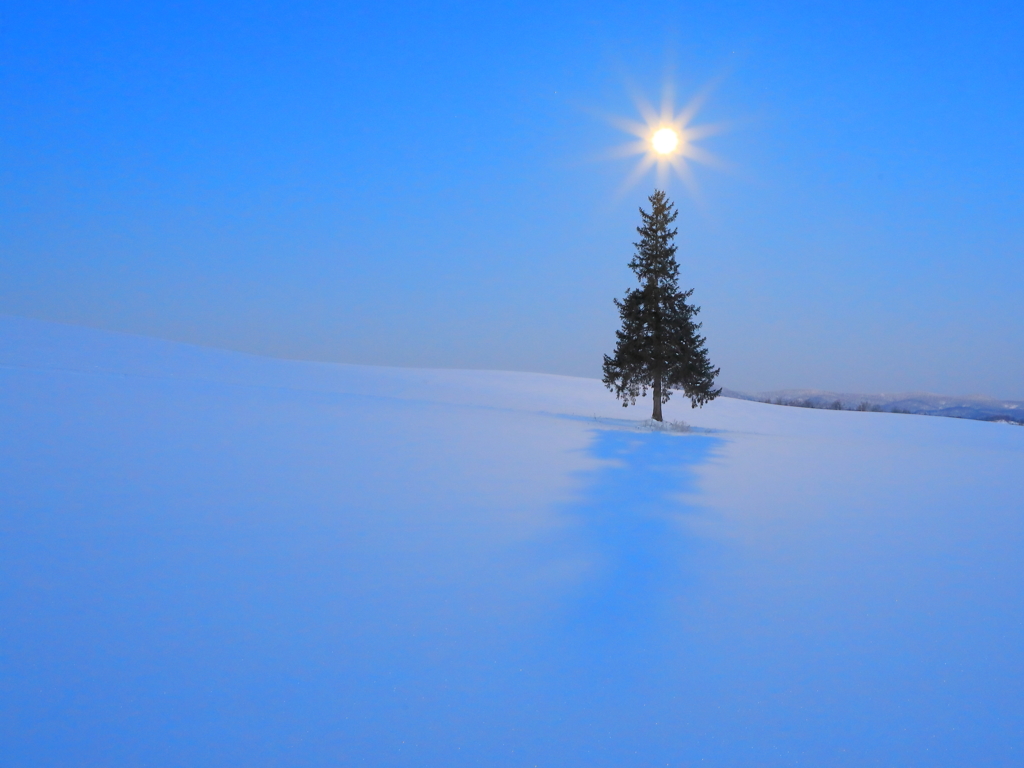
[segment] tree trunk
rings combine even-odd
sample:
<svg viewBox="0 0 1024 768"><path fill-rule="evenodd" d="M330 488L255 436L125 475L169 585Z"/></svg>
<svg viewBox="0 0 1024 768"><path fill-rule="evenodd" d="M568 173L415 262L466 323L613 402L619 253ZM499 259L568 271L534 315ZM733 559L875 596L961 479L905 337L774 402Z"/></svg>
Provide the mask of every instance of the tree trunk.
<svg viewBox="0 0 1024 768"><path fill-rule="evenodd" d="M652 419L659 422L663 422L662 409L662 379L660 373L656 373L654 377L653 392L652 391L654 401Z"/></svg>

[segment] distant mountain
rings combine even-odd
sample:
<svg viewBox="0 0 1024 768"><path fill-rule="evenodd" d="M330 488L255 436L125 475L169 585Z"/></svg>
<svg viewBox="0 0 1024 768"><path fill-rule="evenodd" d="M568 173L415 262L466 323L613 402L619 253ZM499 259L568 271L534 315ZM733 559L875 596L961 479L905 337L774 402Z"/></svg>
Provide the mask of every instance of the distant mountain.
<svg viewBox="0 0 1024 768"><path fill-rule="evenodd" d="M949 396L927 393L869 394L857 394L812 390L784 390L750 393L724 389L722 394L726 397L797 407L903 413L1009 423L1024 425L1024 401L1005 401L983 396Z"/></svg>

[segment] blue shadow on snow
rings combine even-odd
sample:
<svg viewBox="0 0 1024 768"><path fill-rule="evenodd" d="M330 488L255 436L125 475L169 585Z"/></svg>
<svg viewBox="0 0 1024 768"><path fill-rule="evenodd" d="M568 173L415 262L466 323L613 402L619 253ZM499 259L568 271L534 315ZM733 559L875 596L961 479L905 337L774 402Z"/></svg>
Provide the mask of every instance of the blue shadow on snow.
<svg viewBox="0 0 1024 768"><path fill-rule="evenodd" d="M584 632L590 641L618 642L632 636L640 640L660 617L670 598L685 587L688 560L697 546L696 537L687 534L686 519L700 513L685 496L696 492L695 468L709 460L723 440L703 434L597 430L589 453L607 464L587 474L587 489L582 500L567 509L590 556L591 571L581 586L575 611L569 610L574 635Z"/></svg>

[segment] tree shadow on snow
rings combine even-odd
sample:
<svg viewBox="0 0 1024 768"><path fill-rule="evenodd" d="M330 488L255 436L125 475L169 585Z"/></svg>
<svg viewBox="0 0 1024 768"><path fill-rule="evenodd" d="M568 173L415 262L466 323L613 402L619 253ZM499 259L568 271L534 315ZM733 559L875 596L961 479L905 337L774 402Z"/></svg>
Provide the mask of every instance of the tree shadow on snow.
<svg viewBox="0 0 1024 768"><path fill-rule="evenodd" d="M586 489L580 501L565 510L573 525L573 531L586 553L587 568L564 614L567 624L563 629L579 648L617 647L635 641L647 644L654 626L663 620L674 599L682 594L693 576L693 557L700 542L687 526L701 512L688 497L696 492L696 468L709 460L723 441L719 438L698 434L679 434L597 429L589 453L603 462L601 467L585 474Z"/></svg>

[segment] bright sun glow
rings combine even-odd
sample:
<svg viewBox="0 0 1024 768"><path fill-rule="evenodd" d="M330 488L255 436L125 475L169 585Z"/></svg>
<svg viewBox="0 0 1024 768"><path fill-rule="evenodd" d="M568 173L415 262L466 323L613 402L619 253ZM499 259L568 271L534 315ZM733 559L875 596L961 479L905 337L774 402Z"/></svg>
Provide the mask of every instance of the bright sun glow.
<svg viewBox="0 0 1024 768"><path fill-rule="evenodd" d="M718 124L693 125L693 121L716 85L713 81L699 92L678 113L673 106L673 93L670 83L666 83L660 109L656 109L648 102L636 95L634 99L642 120L608 116L609 121L624 131L634 135L635 140L610 151L609 157L641 156L636 166L623 186L623 192L637 182L651 170L655 170L659 185L664 185L673 173L679 177L689 189L696 201L700 197L692 167L692 162L721 167L721 161L695 142L722 132L725 126Z"/></svg>
<svg viewBox="0 0 1024 768"><path fill-rule="evenodd" d="M675 130L668 128L662 128L654 133L652 140L652 144L654 148L658 153L663 155L668 154L675 150L679 143L679 137Z"/></svg>

